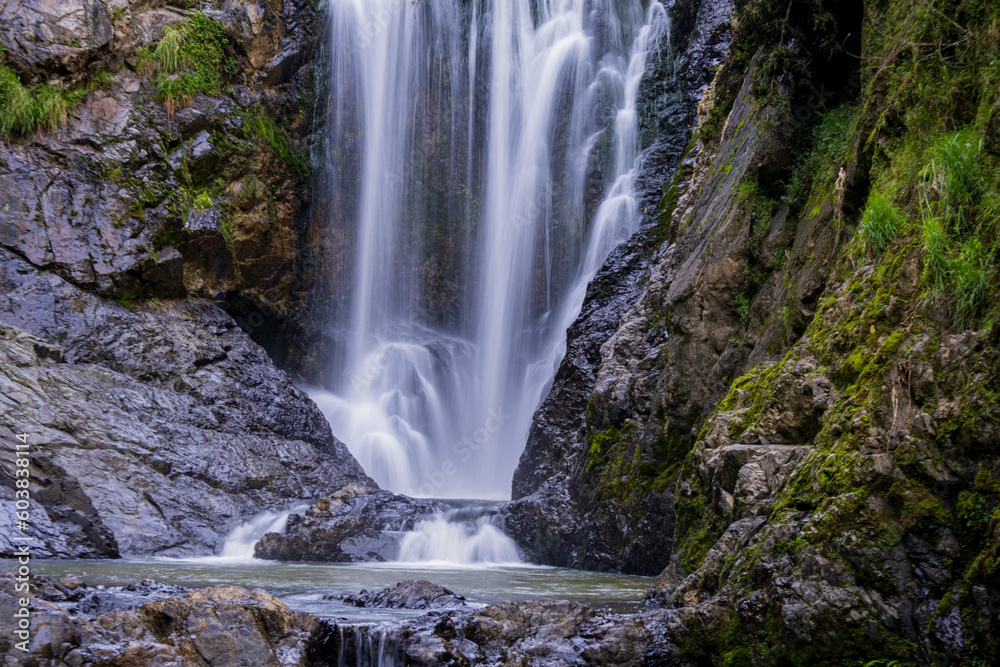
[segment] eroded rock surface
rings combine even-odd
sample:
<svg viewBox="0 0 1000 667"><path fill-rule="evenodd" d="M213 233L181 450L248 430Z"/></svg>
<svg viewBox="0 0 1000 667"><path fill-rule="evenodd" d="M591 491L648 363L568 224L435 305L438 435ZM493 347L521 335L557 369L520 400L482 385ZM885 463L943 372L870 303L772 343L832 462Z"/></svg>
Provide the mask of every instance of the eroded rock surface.
<svg viewBox="0 0 1000 667"><path fill-rule="evenodd" d="M287 667L308 665L305 654L320 623L313 616L293 612L277 598L260 589L251 591L227 585L191 591L149 582L120 589L95 590L70 580L50 580L34 577L28 592L16 590L17 580L10 574L0 577L0 653L5 665L31 667L136 667L152 665L174 665L180 667ZM25 653L19 649L15 614L21 597L27 597L32 626ZM81 608L87 599L97 600L87 611ZM120 602L128 597L130 604Z"/></svg>
<svg viewBox="0 0 1000 667"><path fill-rule="evenodd" d="M125 301L188 297L218 301L276 355L286 356L306 309L305 296L318 265L310 235L308 152L313 126L313 57L321 18L306 0L286 0L264 3L230 0L207 9L187 2L148 3L137 0L106 0L59 2L9 0L0 2L0 38L5 60L25 86L51 85L60 90L85 91L81 101L70 106L63 125L5 139L0 148L0 246L86 290ZM159 92L154 50L167 29L187 24L199 11L225 34L225 79L214 98L201 93L168 103Z"/></svg>

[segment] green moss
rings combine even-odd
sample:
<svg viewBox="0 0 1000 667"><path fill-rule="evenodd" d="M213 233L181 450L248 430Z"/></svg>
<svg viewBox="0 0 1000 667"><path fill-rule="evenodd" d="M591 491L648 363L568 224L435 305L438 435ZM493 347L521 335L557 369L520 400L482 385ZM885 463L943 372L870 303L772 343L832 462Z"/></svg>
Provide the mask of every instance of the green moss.
<svg viewBox="0 0 1000 667"><path fill-rule="evenodd" d="M204 211L213 208L214 203L210 195L207 191L201 191L192 198L192 205L195 210Z"/></svg>
<svg viewBox="0 0 1000 667"><path fill-rule="evenodd" d="M221 232L230 250L235 258L235 233L231 219L227 217L222 219L221 225Z"/></svg>
<svg viewBox="0 0 1000 667"><path fill-rule="evenodd" d="M618 429L614 428L610 428L605 430L591 435L589 439L589 456L585 472L589 473L596 467L602 464L605 460L608 448L620 440L620 434Z"/></svg>
<svg viewBox="0 0 1000 667"><path fill-rule="evenodd" d="M738 409L743 410L729 421L729 438L734 441L738 440L747 429L758 424L764 412L782 391L778 385L790 356L786 355L780 362L767 366L757 366L732 382L727 394L717 406L716 412L728 412Z"/></svg>
<svg viewBox="0 0 1000 667"><path fill-rule="evenodd" d="M683 566L689 572L695 572L705 556L721 535L725 527L722 519L713 510L698 473L695 469L693 461L689 456L680 470L680 478L685 480L683 487L679 485L675 498L676 533L675 538L675 551Z"/></svg>
<svg viewBox="0 0 1000 667"><path fill-rule="evenodd" d="M244 136L249 140L267 145L287 164L291 167L301 176L306 177L309 173L309 163L301 150L290 140L285 132L268 116L259 113L245 114L242 118Z"/></svg>
<svg viewBox="0 0 1000 667"><path fill-rule="evenodd" d="M641 505L652 494L662 494L676 481L680 465L689 451L690 443L681 429L668 424L663 434L652 447L639 443L636 421L627 420L619 427L611 427L591 433L588 438L588 457L585 469L585 490L598 502L613 500L623 510L633 509L633 523L641 521ZM592 404L588 409L588 422L593 421Z"/></svg>
<svg viewBox="0 0 1000 667"><path fill-rule="evenodd" d="M222 24L201 13L196 13L189 20L165 30L163 37L152 53L145 52L139 55L140 67L144 69L155 67L154 83L157 100L163 103L169 114L177 108L189 104L193 96L199 93L216 97L236 69L236 60L227 52L228 38Z"/></svg>
<svg viewBox="0 0 1000 667"><path fill-rule="evenodd" d="M883 345L879 354L886 358L896 354L903 341L907 339L908 335L906 332L898 331L890 335Z"/></svg>
<svg viewBox="0 0 1000 667"><path fill-rule="evenodd" d="M120 291L119 296L114 300L129 311L134 312L134 304L138 302L142 299L142 292L136 284L130 284Z"/></svg>

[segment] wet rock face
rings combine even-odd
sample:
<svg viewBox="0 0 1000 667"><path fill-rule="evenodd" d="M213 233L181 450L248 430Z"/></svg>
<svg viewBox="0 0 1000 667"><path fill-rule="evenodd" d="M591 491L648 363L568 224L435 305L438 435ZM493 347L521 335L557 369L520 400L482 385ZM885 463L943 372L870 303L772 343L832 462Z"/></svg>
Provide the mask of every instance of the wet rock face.
<svg viewBox="0 0 1000 667"><path fill-rule="evenodd" d="M449 505L439 501L415 499L378 489L371 482L367 484L350 484L330 495L320 498L308 509L303 517L291 516L285 534L268 533L255 545L254 556L261 559L293 561L340 562L363 562L392 560L398 556L400 532L411 529L419 519L449 509Z"/></svg>
<svg viewBox="0 0 1000 667"><path fill-rule="evenodd" d="M371 484L342 443L334 439L321 412L217 306L203 302L161 302L128 308L84 292L53 274L40 272L5 250L0 250L0 413L9 427L27 433L32 447L32 495L43 507L32 514L32 530L43 541L32 548L37 556L86 557L213 554L231 528L258 512L286 507L298 499L314 497L349 483ZM1 477L13 481L13 432L5 429ZM14 516L2 514L2 551L11 554ZM12 494L13 484L4 482L2 494Z"/></svg>
<svg viewBox="0 0 1000 667"><path fill-rule="evenodd" d="M124 587L97 590L67 578L57 581L33 576L28 592L15 590L17 582L11 574L0 578L0 630L4 632L0 647L3 664L12 666L53 667L88 665L111 667L136 667L158 664L192 667L270 667L307 665L305 654L319 623L313 616L291 612L283 602L264 591L223 586L192 591L148 581ZM15 616L20 596L29 598L32 627L27 653L16 648Z"/></svg>
<svg viewBox="0 0 1000 667"><path fill-rule="evenodd" d="M535 563L598 569L614 569L623 546L621 533L600 521L591 521L583 507L587 503L572 492L581 471L577 468L586 448L581 432L596 368L599 363L601 346L616 326L627 305L640 291L639 277L648 265L648 259L633 242L616 250L590 288L579 319L570 329L567 353L557 373L551 393L535 416L529 436L529 441L513 478L513 501L502 508L505 530ZM661 569L655 563L648 571Z"/></svg>
<svg viewBox="0 0 1000 667"><path fill-rule="evenodd" d="M466 606L465 598L444 587L425 580L408 580L379 591L370 592L363 590L357 594L343 596L344 603L360 607L375 607L399 609L436 609L462 607Z"/></svg>
<svg viewBox="0 0 1000 667"><path fill-rule="evenodd" d="M156 93L155 67L143 63L168 28L192 19L189 3L149 3L132 0L101 0L54 3L29 0L0 5L0 32L5 58L26 85L54 84L70 90L94 87L69 113L63 126L5 140L0 148L0 245L88 291L129 301L156 298L206 298L220 302L260 341L284 354L318 263L307 250L309 186L306 157L312 129L313 54L320 16L306 0L259 3L234 0L206 13L226 31L226 57L232 59L232 71L216 98L198 94L178 104L164 105Z"/></svg>

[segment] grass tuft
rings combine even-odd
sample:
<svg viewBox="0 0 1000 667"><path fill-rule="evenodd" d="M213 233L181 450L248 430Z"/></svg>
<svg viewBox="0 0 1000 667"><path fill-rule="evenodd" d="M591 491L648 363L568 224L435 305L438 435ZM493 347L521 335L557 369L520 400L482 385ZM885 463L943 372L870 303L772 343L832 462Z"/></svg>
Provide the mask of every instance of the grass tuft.
<svg viewBox="0 0 1000 667"><path fill-rule="evenodd" d="M983 152L983 139L969 129L945 136L930 149L932 159L920 173L919 201L925 254L923 275L929 300L950 298L956 326L964 329L975 326L985 309L996 273L995 267L998 257L997 183L1000 179L987 162Z"/></svg>
<svg viewBox="0 0 1000 667"><path fill-rule="evenodd" d="M8 64L0 64L0 137L24 136L43 131L54 131L66 122L72 109L91 92L110 83L114 76L109 72L102 72L93 76L83 85L70 89L47 83L34 86L24 86L16 69Z"/></svg>
<svg viewBox="0 0 1000 667"><path fill-rule="evenodd" d="M861 227L859 234L863 248L870 257L881 255L894 239L903 221L903 215L882 192L876 191L870 196L861 221Z"/></svg>

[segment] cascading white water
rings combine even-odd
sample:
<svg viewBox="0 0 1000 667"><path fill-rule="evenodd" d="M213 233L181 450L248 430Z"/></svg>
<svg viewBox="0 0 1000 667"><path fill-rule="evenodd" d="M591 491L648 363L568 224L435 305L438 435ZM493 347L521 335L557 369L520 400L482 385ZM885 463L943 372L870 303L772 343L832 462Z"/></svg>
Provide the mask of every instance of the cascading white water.
<svg viewBox="0 0 1000 667"><path fill-rule="evenodd" d="M504 534L495 513L486 508L467 506L425 518L417 523L414 528L403 536L397 560L403 562L413 562L470 565L513 565L522 563L521 553L515 542Z"/></svg>
<svg viewBox="0 0 1000 667"><path fill-rule="evenodd" d="M395 628L364 625L347 626L338 623L335 627L338 631L337 658L336 667L395 667L401 662L397 659L399 651L397 634Z"/></svg>
<svg viewBox="0 0 1000 667"><path fill-rule="evenodd" d="M648 52L668 28L665 10L654 0L644 15L639 0L330 0L329 62L331 70L326 194L333 239L343 239L350 267L340 307L334 306L333 338L340 341L334 392L312 392L335 431L380 485L405 494L442 497L505 498L534 413L564 351L565 331L581 307L586 286L611 250L636 230L638 218L633 189L638 130L636 99ZM607 194L600 207L592 200L595 187Z"/></svg>
<svg viewBox="0 0 1000 667"><path fill-rule="evenodd" d="M227 537L219 558L238 560L249 560L253 559L255 545L265 534L273 532L284 533L289 517L293 514L303 514L309 507L308 503L280 512L265 511L259 514L235 528Z"/></svg>

